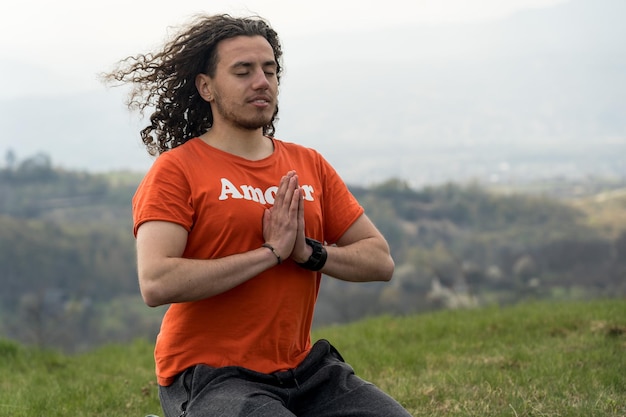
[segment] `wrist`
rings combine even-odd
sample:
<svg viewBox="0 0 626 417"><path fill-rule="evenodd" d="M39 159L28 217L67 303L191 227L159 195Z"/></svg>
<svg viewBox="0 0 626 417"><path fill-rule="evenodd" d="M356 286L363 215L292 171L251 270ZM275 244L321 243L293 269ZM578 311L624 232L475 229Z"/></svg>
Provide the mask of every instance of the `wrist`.
<svg viewBox="0 0 626 417"><path fill-rule="evenodd" d="M292 258L296 264L302 264L308 261L309 260L313 253L313 249L310 245L306 244L305 245L305 253L299 257L297 259L296 257L292 255Z"/></svg>
<svg viewBox="0 0 626 417"><path fill-rule="evenodd" d="M261 246L270 250L277 260L277 265L282 263L282 259L280 255L273 246L268 243L265 243L261 245Z"/></svg>
<svg viewBox="0 0 626 417"><path fill-rule="evenodd" d="M296 262L299 266L305 269L314 271L318 271L322 269L326 262L327 258L327 253L326 249L322 243L313 239L307 238L306 239L307 246L311 247L311 254L307 260L303 262Z"/></svg>

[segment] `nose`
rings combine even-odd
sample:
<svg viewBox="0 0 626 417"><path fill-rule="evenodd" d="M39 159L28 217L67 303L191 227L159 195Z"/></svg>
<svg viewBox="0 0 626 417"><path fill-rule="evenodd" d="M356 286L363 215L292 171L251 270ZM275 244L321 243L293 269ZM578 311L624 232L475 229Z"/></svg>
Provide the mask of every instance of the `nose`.
<svg viewBox="0 0 626 417"><path fill-rule="evenodd" d="M270 86L270 82L267 75L262 68L260 68L255 71L253 82L253 88L256 90L264 90L269 88Z"/></svg>

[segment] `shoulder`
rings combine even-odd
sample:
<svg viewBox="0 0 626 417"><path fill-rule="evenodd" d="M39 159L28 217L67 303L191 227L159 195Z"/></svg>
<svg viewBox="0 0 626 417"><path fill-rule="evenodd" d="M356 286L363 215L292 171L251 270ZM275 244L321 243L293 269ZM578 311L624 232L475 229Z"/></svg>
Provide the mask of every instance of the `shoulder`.
<svg viewBox="0 0 626 417"><path fill-rule="evenodd" d="M141 185L150 185L151 188L157 185L167 187L175 183L178 187L182 182L189 182L190 176L190 167L194 165L194 161L197 157L197 144L195 139L192 139L174 148L161 153L156 158L146 174Z"/></svg>
<svg viewBox="0 0 626 417"><path fill-rule="evenodd" d="M166 151L158 155L153 163L152 170L168 170L172 169L184 171L192 164L194 160L198 158L199 152L199 148L198 139L192 139L172 149Z"/></svg>
<svg viewBox="0 0 626 417"><path fill-rule="evenodd" d="M280 150L291 154L298 155L306 156L310 158L318 159L324 161L324 157L322 156L320 152L313 148L292 142L281 140L276 138L272 138L275 144L276 148Z"/></svg>
<svg viewBox="0 0 626 417"><path fill-rule="evenodd" d="M165 160L169 158L176 160L183 159L192 155L197 154L198 150L201 145L201 140L198 138L192 138L186 142L174 148L162 153L159 157L166 156Z"/></svg>
<svg viewBox="0 0 626 417"><path fill-rule="evenodd" d="M276 144L276 148L284 155L287 155L286 158L291 163L293 167L298 167L298 174L313 173L323 184L325 189L329 189L337 187L345 187L343 181L337 171L327 159L316 149L298 144L279 140L273 138Z"/></svg>

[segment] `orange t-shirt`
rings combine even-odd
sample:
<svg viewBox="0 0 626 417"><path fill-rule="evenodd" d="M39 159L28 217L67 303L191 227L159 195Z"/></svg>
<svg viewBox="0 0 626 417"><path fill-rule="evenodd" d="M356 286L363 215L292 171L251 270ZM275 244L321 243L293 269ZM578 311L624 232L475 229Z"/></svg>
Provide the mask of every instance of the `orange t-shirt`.
<svg viewBox="0 0 626 417"><path fill-rule="evenodd" d="M302 146L273 139L275 149L272 155L259 161L250 161L218 150L196 138L159 156L139 186L133 199L134 232L146 221L167 221L179 224L189 232L183 257L199 259L219 258L259 248L263 244L262 219L264 209L272 205L280 178L290 170L296 170L300 185L304 191L306 236L334 244L364 211L335 171L318 152ZM200 301L172 304L165 314L156 343L155 356L158 384L166 386L171 384L175 376L190 366L202 364L218 367L235 365L266 373L293 368L301 362L311 349L310 331L321 278L321 273L304 270L289 259L229 291Z"/></svg>

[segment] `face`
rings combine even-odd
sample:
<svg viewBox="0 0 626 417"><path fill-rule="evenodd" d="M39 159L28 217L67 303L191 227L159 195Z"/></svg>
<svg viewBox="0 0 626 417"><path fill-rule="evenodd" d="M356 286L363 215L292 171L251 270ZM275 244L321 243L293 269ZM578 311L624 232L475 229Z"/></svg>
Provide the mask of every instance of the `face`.
<svg viewBox="0 0 626 417"><path fill-rule="evenodd" d="M278 79L276 74L277 66L273 51L267 40L260 36L239 36L221 41L217 48L217 67L213 78L201 73L196 80L198 90L203 98L211 103L215 127L221 123L248 130L256 130L269 124L273 117L277 106Z"/></svg>

